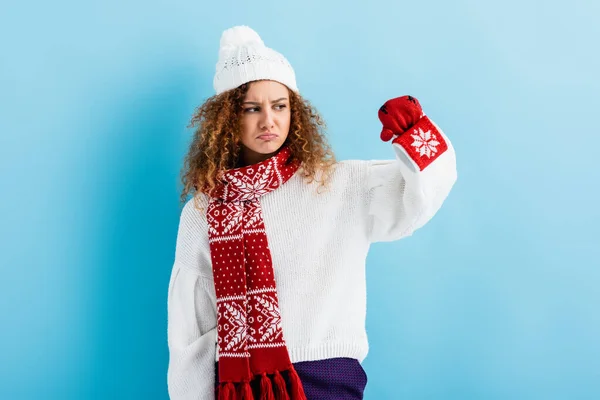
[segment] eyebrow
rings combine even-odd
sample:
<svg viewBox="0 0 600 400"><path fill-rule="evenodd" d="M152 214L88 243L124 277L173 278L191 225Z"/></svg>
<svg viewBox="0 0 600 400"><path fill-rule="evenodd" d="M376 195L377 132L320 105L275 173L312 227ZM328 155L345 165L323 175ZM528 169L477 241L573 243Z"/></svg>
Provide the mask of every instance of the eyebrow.
<svg viewBox="0 0 600 400"><path fill-rule="evenodd" d="M272 104L285 100L287 100L287 97L283 97L270 102ZM249 104L260 105L260 103L251 101L246 101L242 103L245 104Z"/></svg>

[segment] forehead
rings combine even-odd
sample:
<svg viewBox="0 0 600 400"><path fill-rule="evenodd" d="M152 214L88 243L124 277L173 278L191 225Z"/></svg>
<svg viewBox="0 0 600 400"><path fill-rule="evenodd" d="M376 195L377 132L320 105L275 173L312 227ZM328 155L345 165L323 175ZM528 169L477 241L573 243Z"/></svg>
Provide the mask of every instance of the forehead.
<svg viewBox="0 0 600 400"><path fill-rule="evenodd" d="M250 85L245 97L245 100L253 100L257 101L272 100L278 99L283 97L288 98L289 93L287 87L279 82L267 80L262 80L260 81L252 82Z"/></svg>

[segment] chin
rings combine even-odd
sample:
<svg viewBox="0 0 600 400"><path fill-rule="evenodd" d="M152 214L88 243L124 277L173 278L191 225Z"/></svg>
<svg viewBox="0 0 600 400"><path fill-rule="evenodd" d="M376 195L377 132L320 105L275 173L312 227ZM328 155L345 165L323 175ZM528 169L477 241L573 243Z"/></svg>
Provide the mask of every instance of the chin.
<svg viewBox="0 0 600 400"><path fill-rule="evenodd" d="M275 154L283 147L285 141L268 141L270 142L256 143L248 143L249 145L242 143L243 151L242 162L246 165L254 164L266 159Z"/></svg>
<svg viewBox="0 0 600 400"><path fill-rule="evenodd" d="M265 143L250 149L257 153L265 155L273 153L278 151L283 145L283 143L269 142Z"/></svg>

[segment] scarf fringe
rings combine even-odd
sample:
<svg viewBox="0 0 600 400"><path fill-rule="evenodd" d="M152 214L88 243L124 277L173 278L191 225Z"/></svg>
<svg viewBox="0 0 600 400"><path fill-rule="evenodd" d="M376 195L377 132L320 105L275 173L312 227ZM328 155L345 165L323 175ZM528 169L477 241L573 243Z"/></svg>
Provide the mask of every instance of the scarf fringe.
<svg viewBox="0 0 600 400"><path fill-rule="evenodd" d="M286 384L286 383L283 377L280 373L280 372L276 370L273 377L274 389L275 394L277 400L290 400L290 398L287 391Z"/></svg>
<svg viewBox="0 0 600 400"><path fill-rule="evenodd" d="M261 379L261 395L260 400L275 400L275 399L270 379L269 378L266 373L263 373Z"/></svg>
<svg viewBox="0 0 600 400"><path fill-rule="evenodd" d="M291 385L291 391L290 396L292 400L306 400L306 396L300 379L293 365L288 371Z"/></svg>
<svg viewBox="0 0 600 400"><path fill-rule="evenodd" d="M291 390L288 391L285 380L279 371L275 371L272 377L262 372L260 379L260 399L256 400L307 400L300 379L293 366L286 371L288 372L291 386ZM238 387L240 391L239 395L233 382L222 382L218 388L218 400L255 400L249 380L240 383Z"/></svg>
<svg viewBox="0 0 600 400"><path fill-rule="evenodd" d="M254 398L251 386L249 381L247 381L242 384L241 389L241 400L254 400Z"/></svg>
<svg viewBox="0 0 600 400"><path fill-rule="evenodd" d="M224 382L219 385L218 396L218 400L236 400L236 392L235 385L231 382Z"/></svg>

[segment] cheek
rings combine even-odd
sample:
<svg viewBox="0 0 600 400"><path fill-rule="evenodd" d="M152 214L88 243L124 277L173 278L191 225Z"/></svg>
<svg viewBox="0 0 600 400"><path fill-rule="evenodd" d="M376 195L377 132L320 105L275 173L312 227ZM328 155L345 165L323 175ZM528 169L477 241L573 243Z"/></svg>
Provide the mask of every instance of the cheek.
<svg viewBox="0 0 600 400"><path fill-rule="evenodd" d="M251 118L245 117L241 119L240 129L241 139L243 142L248 140L248 139L251 135L253 131L252 125Z"/></svg>
<svg viewBox="0 0 600 400"><path fill-rule="evenodd" d="M282 115L281 121L281 125L282 129L285 131L286 135L289 131L290 126L291 122L291 114L289 113L284 114L286 115Z"/></svg>

